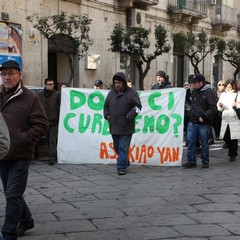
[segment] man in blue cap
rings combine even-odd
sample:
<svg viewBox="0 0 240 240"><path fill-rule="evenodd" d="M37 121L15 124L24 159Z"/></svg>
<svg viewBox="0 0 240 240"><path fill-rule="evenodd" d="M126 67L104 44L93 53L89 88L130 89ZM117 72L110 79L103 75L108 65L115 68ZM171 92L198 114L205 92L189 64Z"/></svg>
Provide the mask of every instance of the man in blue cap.
<svg viewBox="0 0 240 240"><path fill-rule="evenodd" d="M15 61L9 60L11 61L4 62L0 68L3 84L0 89L0 110L9 130L10 138L10 149L6 156L0 160L0 175L6 200L5 217L2 229L2 240L16 240L19 236L23 236L26 231L34 227L34 222L30 211L23 197L27 185L28 173L30 161L34 159L35 144L42 136L46 134L48 127L48 121L43 107L37 95L30 90L24 87L21 78L22 74L21 73L19 64Z"/></svg>
<svg viewBox="0 0 240 240"><path fill-rule="evenodd" d="M103 81L101 80L96 80L94 84L94 88L97 89L103 89Z"/></svg>

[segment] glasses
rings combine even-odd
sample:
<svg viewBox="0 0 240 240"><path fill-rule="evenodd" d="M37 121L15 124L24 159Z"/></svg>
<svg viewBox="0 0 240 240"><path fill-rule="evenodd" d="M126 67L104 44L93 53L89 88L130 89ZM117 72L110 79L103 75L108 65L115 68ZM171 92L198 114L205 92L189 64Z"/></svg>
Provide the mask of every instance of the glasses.
<svg viewBox="0 0 240 240"><path fill-rule="evenodd" d="M16 73L20 73L18 72L14 72L10 71L12 72L1 72L0 74L2 77L6 77L8 75L10 77L14 76Z"/></svg>
<svg viewBox="0 0 240 240"><path fill-rule="evenodd" d="M225 84L218 84L218 86L225 86Z"/></svg>

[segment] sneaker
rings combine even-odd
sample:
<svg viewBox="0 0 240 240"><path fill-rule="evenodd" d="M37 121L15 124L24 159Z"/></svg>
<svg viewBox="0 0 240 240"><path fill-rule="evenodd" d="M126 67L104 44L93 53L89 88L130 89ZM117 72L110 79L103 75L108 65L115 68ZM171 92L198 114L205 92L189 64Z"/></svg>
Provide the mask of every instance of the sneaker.
<svg viewBox="0 0 240 240"><path fill-rule="evenodd" d="M118 171L118 175L126 175L127 172L126 169L119 169Z"/></svg>
<svg viewBox="0 0 240 240"><path fill-rule="evenodd" d="M209 163L203 163L202 166L202 168L209 168Z"/></svg>
<svg viewBox="0 0 240 240"><path fill-rule="evenodd" d="M197 167L197 164L192 162L187 162L183 164L182 167L187 168L193 168Z"/></svg>
<svg viewBox="0 0 240 240"><path fill-rule="evenodd" d="M27 224L22 225L24 224L20 224L17 230L17 236L20 237L25 235L25 232L33 228L34 228L34 222L31 222Z"/></svg>

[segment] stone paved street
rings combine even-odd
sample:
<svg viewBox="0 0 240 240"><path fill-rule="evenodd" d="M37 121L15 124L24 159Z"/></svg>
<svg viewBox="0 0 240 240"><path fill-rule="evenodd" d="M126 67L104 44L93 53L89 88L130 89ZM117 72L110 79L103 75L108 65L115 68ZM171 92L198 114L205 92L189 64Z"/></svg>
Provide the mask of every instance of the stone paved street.
<svg viewBox="0 0 240 240"><path fill-rule="evenodd" d="M119 240L142 240L159 239L198 240L202 239L215 240L240 240L240 155L236 162L229 162L226 149L220 147L224 143L220 141L212 145L210 152L211 160L209 169L202 169L199 160L197 169L184 169L180 167L164 167L130 166L128 174L124 176L118 176L114 165L60 165L48 166L45 161L35 162L31 165L28 186L26 193L26 198L35 220L35 228L27 232L26 236L18 239L25 240ZM0 189L0 226L3 222L4 208L5 202L1 187ZM186 159L184 152L184 160Z"/></svg>

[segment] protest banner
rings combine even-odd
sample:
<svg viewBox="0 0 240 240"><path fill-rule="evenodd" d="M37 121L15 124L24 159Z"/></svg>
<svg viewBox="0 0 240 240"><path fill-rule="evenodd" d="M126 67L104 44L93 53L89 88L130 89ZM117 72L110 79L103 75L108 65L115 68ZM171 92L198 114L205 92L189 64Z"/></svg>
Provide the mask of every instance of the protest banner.
<svg viewBox="0 0 240 240"><path fill-rule="evenodd" d="M117 156L114 150L107 120L104 119L103 114L104 103L108 90L85 89L77 88L62 88L60 118L59 124L58 147L58 162L72 164L115 164ZM138 91L142 104L142 109L140 113L136 118L136 126L129 151L129 159L132 164L143 165L166 166L180 166L182 161L183 143L183 128L184 106L186 90L183 88L171 88L160 90Z"/></svg>

